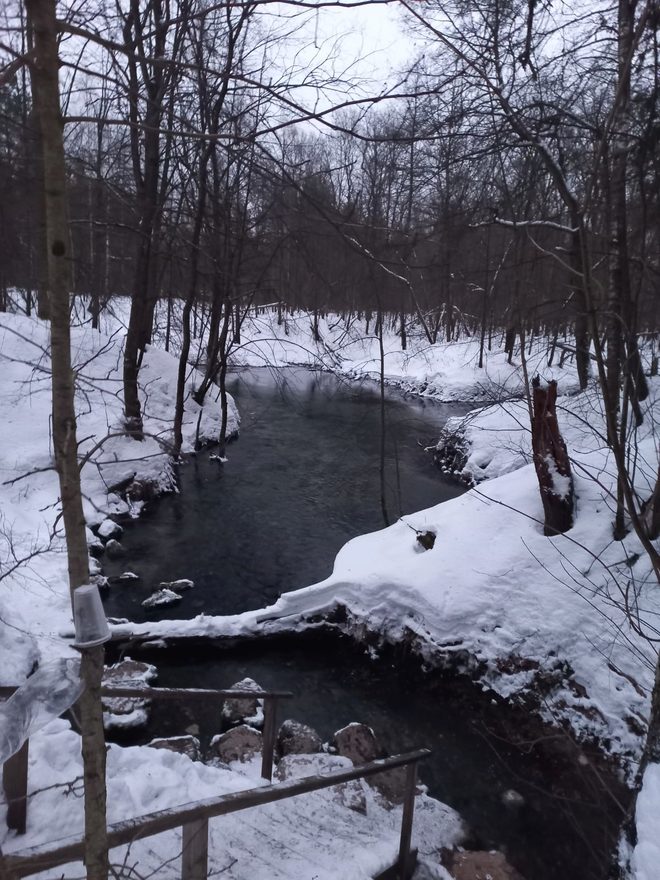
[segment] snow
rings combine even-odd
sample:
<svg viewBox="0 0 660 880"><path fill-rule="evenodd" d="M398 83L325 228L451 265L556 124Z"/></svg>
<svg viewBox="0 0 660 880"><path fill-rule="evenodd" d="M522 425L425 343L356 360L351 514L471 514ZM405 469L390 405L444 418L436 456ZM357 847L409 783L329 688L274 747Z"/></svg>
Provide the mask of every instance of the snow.
<svg viewBox="0 0 660 880"><path fill-rule="evenodd" d="M314 339L314 313L302 309L292 315L283 309L281 325L276 309L258 307L249 309L241 329L241 342L230 349L229 359L232 366L305 366L331 371L348 379L377 380L380 375L380 342L374 331L374 318L367 324L365 317L351 317L349 321L336 314L318 315L319 342ZM443 401L491 402L522 395L524 387L519 353L508 363L503 336L497 333L492 340L492 349L485 348L483 368L479 368L479 338L473 337L447 343L440 338L432 345L417 323L407 327L408 349L402 352L398 319L394 325L386 320L383 335L386 382L402 390ZM575 365L571 360L561 368L556 361L552 367L547 367L547 340L538 337L527 346L526 361L529 376L539 372L545 381L557 380L561 393L576 392L579 386ZM100 318L108 333L122 332L126 327L130 303L126 298L116 297ZM164 344L167 310L165 303L160 303L155 316L154 340ZM174 351L181 344L177 331L172 331L170 343ZM204 338L197 341L196 355L202 359L205 349ZM172 324L176 325L181 309L180 304L174 303Z"/></svg>
<svg viewBox="0 0 660 880"><path fill-rule="evenodd" d="M632 854L631 869L634 880L657 880L660 867L660 764L650 764L644 774L642 787L637 799L636 808L636 818L637 842Z"/></svg>
<svg viewBox="0 0 660 880"><path fill-rule="evenodd" d="M349 880L366 880L395 861L398 847L402 808L385 809L372 789L365 785L366 815L357 813L336 800L334 790L316 792L209 821L209 873L225 870L231 880L309 880L309 876L336 880L338 859L342 864L341 876ZM258 776L258 761L240 766L242 772L207 766L171 750L109 746L107 764L109 822L113 822L266 784ZM56 720L30 740L28 832L25 838L8 836L2 843L5 854L83 832L80 743L65 721ZM180 877L181 832L171 831L111 851L112 864L127 863L138 867L141 875L155 872L160 879ZM413 839L423 858L438 858L441 847L450 846L462 839L463 829L456 812L421 794L417 799L417 819ZM63 868L39 876L62 877ZM78 875L81 867L67 871L64 876Z"/></svg>
<svg viewBox="0 0 660 880"><path fill-rule="evenodd" d="M519 356L510 366L498 342L478 369L478 340L430 346L419 333L410 335L408 352L402 352L394 329L387 327L384 338L387 380L401 389L444 400L501 401L450 425L467 447L461 476L478 485L461 497L406 517L387 529L354 539L338 553L332 574L322 582L286 593L271 607L234 616L115 624L113 633L154 638L266 634L317 625L310 619L341 607L347 611L346 628L368 629L384 643L410 639L423 662L449 662L478 674L483 686L505 697L531 699L543 687L536 709L553 724L567 723L578 737L594 738L620 759L631 777L639 760L657 654L648 640L660 612L660 593L642 547L632 533L619 543L611 540L616 471L607 449L600 400L593 388L578 394L574 365L547 367L545 343L534 341L527 355L528 371L559 382L558 417L572 462L577 504L575 526L566 536L544 537L542 507L531 457L527 404L512 398L523 390ZM0 622L3 651L2 683L20 684L35 662L72 655L67 642L57 634L72 631L62 534L55 530L58 492L49 443L48 335L39 321L0 314L0 411L4 433L0 456L1 563ZM130 477L150 482L162 491L174 487L168 453L177 361L154 347L147 351L141 374L146 437L142 444L116 434L121 422L121 317L126 305L117 301L105 335L74 327L72 338L80 385L78 433L81 455L91 454L82 471L86 524L95 530L114 516L139 514L142 502L127 503L114 488ZM212 822L217 871L227 866L227 877L308 877L311 863L318 878L336 877L337 842L361 848L350 860L356 878L369 876L392 859L398 831L396 810L381 812L370 802L366 820L318 793L280 807ZM312 342L310 314L287 315L280 326L273 312L251 315L232 358L235 364L293 363L320 366L348 377L373 379L379 371L378 339L364 336L365 320L347 324L332 316L319 319L322 342ZM161 750L112 748L108 751L111 820L256 784L256 780L190 762L187 757ZM29 837L0 841L6 850L57 838L81 828L82 805L77 790L79 739L58 720L31 738L31 784L42 791L31 796ZM646 770L637 815L639 838L631 860L634 880L657 877L660 801L660 769L654 764ZM653 432L660 382L653 378L646 419L635 451L635 486L641 498L648 497L656 477L657 453ZM147 874L176 852L176 834L134 845L130 855ZM202 413L202 437L214 437L220 426L219 404L211 400ZM184 450L192 451L199 408L188 399ZM414 531L436 533L434 548L420 552ZM269 851L277 850L277 866L264 859ZM157 876L176 875L176 862ZM230 430L239 423L232 405Z"/></svg>
<svg viewBox="0 0 660 880"><path fill-rule="evenodd" d="M66 655L68 650L58 633L72 631L63 536L59 519L58 484L53 466L50 439L50 382L48 325L31 318L0 313L0 411L2 422L2 442L0 449L0 633L4 650L0 684L20 685L36 661ZM130 477L151 484L159 491L174 488L169 446L178 362L173 356L153 347L146 352L141 372L141 393L146 437L142 444L120 435L122 419L121 381L122 341L118 333L104 335L85 327L72 328L72 356L78 379L77 406L79 451L85 462L81 472L86 524L107 539L122 531L110 516L139 513L142 502L128 503L112 488ZM219 432L221 420L220 404L211 394L202 412L200 431L202 439L213 439ZM199 407L189 396L184 419L184 451L193 451ZM238 428L238 414L231 400L229 430ZM192 372L188 386L199 378ZM101 570L94 559L89 566ZM19 559L25 562L11 571Z"/></svg>

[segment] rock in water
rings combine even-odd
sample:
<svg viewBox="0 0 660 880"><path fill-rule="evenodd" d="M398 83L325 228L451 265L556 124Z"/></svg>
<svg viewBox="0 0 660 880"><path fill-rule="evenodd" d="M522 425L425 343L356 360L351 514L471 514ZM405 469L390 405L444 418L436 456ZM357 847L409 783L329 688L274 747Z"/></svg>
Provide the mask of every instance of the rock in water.
<svg viewBox="0 0 660 880"><path fill-rule="evenodd" d="M182 600L182 596L169 589L163 589L155 592L141 603L144 608L167 607L175 604Z"/></svg>
<svg viewBox="0 0 660 880"><path fill-rule="evenodd" d="M194 582L189 579L180 579L170 582L163 582L159 583L159 589L167 589L179 593L192 589L194 586Z"/></svg>
<svg viewBox="0 0 660 880"><path fill-rule="evenodd" d="M277 747L279 754L283 756L293 754L307 754L318 753L322 751L322 742L320 737L314 729L295 720L290 719L283 722L277 736Z"/></svg>
<svg viewBox="0 0 660 880"><path fill-rule="evenodd" d="M341 729L334 734L334 744L339 755L349 758L356 765L366 763L384 756L383 751L372 729L366 725L354 722Z"/></svg>
<svg viewBox="0 0 660 880"><path fill-rule="evenodd" d="M309 754L291 753L281 758L276 769L276 777L283 781L317 775L326 775L332 772L349 769L352 762L348 759L340 756L323 753ZM334 801L349 809L362 814L367 813L366 786L364 780L352 780L347 782L337 784L330 789Z"/></svg>
<svg viewBox="0 0 660 880"><path fill-rule="evenodd" d="M263 725L263 718L262 701L255 696L254 698L246 697L225 700L222 705L222 717L223 727L228 727L246 720L254 728ZM232 685L230 690L251 691L261 692L263 690L259 684L250 678L246 678Z"/></svg>
<svg viewBox="0 0 660 880"><path fill-rule="evenodd" d="M110 519L105 519L100 525L97 530L97 534L101 539L106 540L120 537L123 532L122 526Z"/></svg>
<svg viewBox="0 0 660 880"><path fill-rule="evenodd" d="M124 547L117 539L112 538L107 541L105 547L105 551L110 559L118 559L124 556L126 552Z"/></svg>
<svg viewBox="0 0 660 880"><path fill-rule="evenodd" d="M339 754L348 758L357 766L384 757L385 754L372 729L366 725L354 722L341 729L334 734L334 744ZM369 785L379 791L390 804L401 804L404 798L406 781L406 770L403 766L389 770L367 779Z"/></svg>
<svg viewBox="0 0 660 880"><path fill-rule="evenodd" d="M240 725L213 739L211 743L221 761L228 763L235 761L245 762L261 751L263 742L261 732L247 725Z"/></svg>
<svg viewBox="0 0 660 880"><path fill-rule="evenodd" d="M481 851L452 852L451 863L448 868L455 880L523 880L522 876L508 863L503 853L496 851L489 852Z"/></svg>
<svg viewBox="0 0 660 880"><path fill-rule="evenodd" d="M185 755L194 761L200 760L200 742L195 736L189 735L179 736L161 738L157 738L148 743L148 747L170 750Z"/></svg>
<svg viewBox="0 0 660 880"><path fill-rule="evenodd" d="M149 683L157 677L157 671L155 666L127 658L126 659L105 669L103 676L103 687L110 687L138 689L145 691L145 699L128 697L103 698L103 720L105 729L132 728L144 726L148 720L148 709L149 705L148 694L150 687Z"/></svg>

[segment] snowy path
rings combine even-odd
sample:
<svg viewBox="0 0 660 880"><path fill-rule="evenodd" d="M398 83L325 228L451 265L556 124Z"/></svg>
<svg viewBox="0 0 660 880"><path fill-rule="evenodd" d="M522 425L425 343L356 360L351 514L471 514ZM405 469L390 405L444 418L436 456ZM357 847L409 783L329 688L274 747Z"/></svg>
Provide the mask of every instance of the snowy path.
<svg viewBox="0 0 660 880"><path fill-rule="evenodd" d="M209 821L209 877L219 872L233 880L337 880L367 880L394 862L398 852L402 807L387 809L375 791L363 781L351 783L362 794L364 811L356 811L345 804L356 801L354 787L347 798L340 788L319 791ZM162 749L110 747L108 755L108 821L112 822L265 784L259 777L260 760L232 765L232 770L203 765L177 753ZM64 721L56 721L31 740L27 835L6 837L1 846L6 854L81 833L83 820L80 781L79 740ZM133 868L135 877L180 878L181 832L171 831L111 851L112 864ZM425 859L438 860L441 847L454 845L463 835L460 821L455 811L424 795L418 795L413 843ZM351 767L349 759L323 756L301 756L300 772L293 776ZM80 877L82 866L74 864L37 875L47 877Z"/></svg>

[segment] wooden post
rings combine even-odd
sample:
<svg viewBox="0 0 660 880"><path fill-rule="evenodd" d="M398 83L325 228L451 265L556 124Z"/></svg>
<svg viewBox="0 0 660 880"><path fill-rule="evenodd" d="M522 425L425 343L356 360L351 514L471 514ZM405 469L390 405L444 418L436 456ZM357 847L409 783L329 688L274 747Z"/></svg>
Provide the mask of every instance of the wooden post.
<svg viewBox="0 0 660 880"><path fill-rule="evenodd" d="M6 820L8 829L15 830L18 834L24 834L26 830L28 769L29 741L26 741L18 752L5 761L3 765L3 787L8 806ZM17 690L16 686L0 688L0 699L7 699Z"/></svg>
<svg viewBox="0 0 660 880"><path fill-rule="evenodd" d="M14 830L19 834L24 834L26 830L27 806L28 762L29 740L26 740L19 750L3 764L3 786L8 806L6 819L8 828Z"/></svg>
<svg viewBox="0 0 660 880"><path fill-rule="evenodd" d="M0 880L16 880L16 875L12 873L6 868L1 847L0 850Z"/></svg>
<svg viewBox="0 0 660 880"><path fill-rule="evenodd" d="M413 762L407 765L401 830L398 863L398 874L399 880L407 880L410 867L411 845L417 778L417 763Z"/></svg>
<svg viewBox="0 0 660 880"><path fill-rule="evenodd" d="M262 760L261 777L269 781L272 781L273 758L275 742L276 726L277 697L268 696L264 698L264 715L263 738Z"/></svg>
<svg viewBox="0 0 660 880"><path fill-rule="evenodd" d="M181 874L182 880L207 880L208 872L208 819L204 818L182 825L182 869Z"/></svg>

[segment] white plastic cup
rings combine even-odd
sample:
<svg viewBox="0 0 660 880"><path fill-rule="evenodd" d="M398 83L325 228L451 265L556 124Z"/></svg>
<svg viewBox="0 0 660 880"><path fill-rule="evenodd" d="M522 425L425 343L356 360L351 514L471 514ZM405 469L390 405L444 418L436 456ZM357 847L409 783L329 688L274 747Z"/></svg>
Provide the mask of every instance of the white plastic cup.
<svg viewBox="0 0 660 880"><path fill-rule="evenodd" d="M75 588L73 595L73 610L75 630L75 648L91 648L107 642L111 636L98 588L94 583Z"/></svg>

